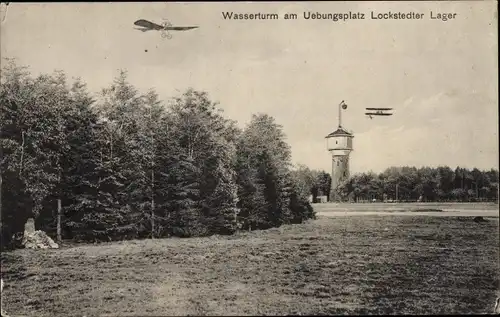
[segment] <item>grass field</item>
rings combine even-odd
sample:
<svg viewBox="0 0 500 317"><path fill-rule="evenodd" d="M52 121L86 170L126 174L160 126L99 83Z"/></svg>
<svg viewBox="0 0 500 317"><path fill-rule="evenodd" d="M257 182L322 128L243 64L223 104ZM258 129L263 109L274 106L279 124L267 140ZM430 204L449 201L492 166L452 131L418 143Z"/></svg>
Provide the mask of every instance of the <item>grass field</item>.
<svg viewBox="0 0 500 317"><path fill-rule="evenodd" d="M219 315L358 314L467 314L492 312L499 285L499 236L498 217L483 223L475 223L471 217L379 216L353 216L334 218L321 218L307 223L225 237L131 241L87 246L75 246L54 250L20 250L2 254L2 271L6 286L3 297L4 309L12 315L48 316L101 315L123 316L132 315Z"/></svg>

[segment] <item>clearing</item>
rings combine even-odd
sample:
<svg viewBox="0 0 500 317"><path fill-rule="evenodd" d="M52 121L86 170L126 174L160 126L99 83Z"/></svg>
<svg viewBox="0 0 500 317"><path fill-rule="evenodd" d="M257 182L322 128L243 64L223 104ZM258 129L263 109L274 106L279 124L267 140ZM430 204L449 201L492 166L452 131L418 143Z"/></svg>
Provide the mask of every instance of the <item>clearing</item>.
<svg viewBox="0 0 500 317"><path fill-rule="evenodd" d="M2 253L2 268L5 285L3 302L5 311L13 315L46 316L88 315L130 316L135 315L223 315L354 314L479 314L492 312L499 284L499 241L498 218L488 218L486 222L474 222L472 217L387 216L354 216L330 218L324 217L299 225L284 226L278 229L240 233L229 237L129 241L96 245L78 245L55 250L20 250Z"/></svg>

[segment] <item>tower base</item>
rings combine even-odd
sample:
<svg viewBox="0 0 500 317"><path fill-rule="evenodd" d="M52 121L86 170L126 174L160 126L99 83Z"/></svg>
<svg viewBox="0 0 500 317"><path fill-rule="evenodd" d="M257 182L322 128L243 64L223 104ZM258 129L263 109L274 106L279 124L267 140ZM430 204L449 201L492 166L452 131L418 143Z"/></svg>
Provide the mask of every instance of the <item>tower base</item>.
<svg viewBox="0 0 500 317"><path fill-rule="evenodd" d="M338 203L342 201L340 196L337 191L337 188L333 188L332 186L332 188L329 195L329 202L334 202Z"/></svg>

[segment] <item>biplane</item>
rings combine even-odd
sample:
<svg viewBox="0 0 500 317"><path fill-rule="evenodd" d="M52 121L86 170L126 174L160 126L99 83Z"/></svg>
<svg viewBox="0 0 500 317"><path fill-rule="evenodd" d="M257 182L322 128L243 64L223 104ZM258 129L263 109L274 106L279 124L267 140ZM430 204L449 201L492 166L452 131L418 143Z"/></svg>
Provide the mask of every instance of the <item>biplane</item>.
<svg viewBox="0 0 500 317"><path fill-rule="evenodd" d="M371 119L373 119L373 116L390 116L394 114L386 112L384 112L392 110L392 108L366 108L367 112L364 114L366 115Z"/></svg>
<svg viewBox="0 0 500 317"><path fill-rule="evenodd" d="M165 20L162 24L157 24L147 20L141 19L134 22L134 25L141 27L139 28L134 28L143 32L152 31L161 31L162 38L166 38L171 39L172 35L167 31L184 31L194 29L199 27L197 26L174 26L169 22Z"/></svg>

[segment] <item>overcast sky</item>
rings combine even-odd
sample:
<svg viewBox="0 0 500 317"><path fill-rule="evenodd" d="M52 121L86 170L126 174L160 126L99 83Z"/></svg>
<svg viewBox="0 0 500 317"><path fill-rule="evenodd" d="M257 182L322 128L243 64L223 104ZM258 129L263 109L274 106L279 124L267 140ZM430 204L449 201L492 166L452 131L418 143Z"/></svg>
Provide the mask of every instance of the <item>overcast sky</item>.
<svg viewBox="0 0 500 317"><path fill-rule="evenodd" d="M329 171L331 164L324 137L337 128L337 105L344 99L349 107L343 114L343 125L355 134L351 165L351 172L379 171L394 165L434 166L443 165L485 168L498 168L498 88L497 1L425 2L372 2L262 3L87 3L33 4L9 3L7 14L2 4L1 57L18 58L18 63L29 66L33 74L61 69L71 76L80 76L93 92L109 84L120 68L128 69L130 82L143 91L153 87L166 100L190 87L208 92L212 99L219 102L227 117L246 125L253 113L265 112L273 116L283 127L292 148L294 162ZM165 18L175 25L200 25L199 29L174 33L172 40L162 39L159 32L141 32L133 29L133 22L141 18L159 22ZM297 13L298 20L232 21L222 19L223 11L246 13ZM366 19L334 22L330 20L304 20L303 11L327 13L363 12ZM425 13L423 20L370 20L370 11L378 13L393 11ZM369 119L364 116L364 107L394 107L394 116ZM430 11L457 13L456 18L446 22L429 19Z"/></svg>

